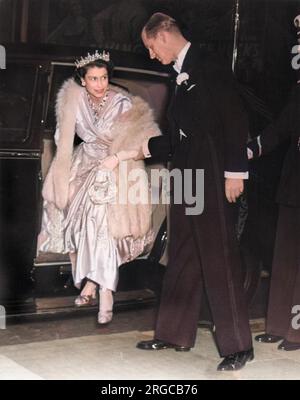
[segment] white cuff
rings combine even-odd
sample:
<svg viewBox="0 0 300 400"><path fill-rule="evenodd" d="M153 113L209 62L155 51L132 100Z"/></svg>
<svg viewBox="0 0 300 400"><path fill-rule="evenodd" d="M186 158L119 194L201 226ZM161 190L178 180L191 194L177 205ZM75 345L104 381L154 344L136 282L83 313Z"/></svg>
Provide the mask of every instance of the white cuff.
<svg viewBox="0 0 300 400"><path fill-rule="evenodd" d="M148 139L144 141L142 145L142 149L144 157L146 158L150 158L151 156L150 151L149 153L148 142L149 140Z"/></svg>
<svg viewBox="0 0 300 400"><path fill-rule="evenodd" d="M248 159L252 159L253 157L253 151L249 148L247 148L247 155Z"/></svg>
<svg viewBox="0 0 300 400"><path fill-rule="evenodd" d="M238 179L248 179L249 177L249 173L247 172L231 172L225 171L224 174L225 178Z"/></svg>
<svg viewBox="0 0 300 400"><path fill-rule="evenodd" d="M259 156L261 156L262 152L261 138L259 135L257 138L257 141L259 149Z"/></svg>

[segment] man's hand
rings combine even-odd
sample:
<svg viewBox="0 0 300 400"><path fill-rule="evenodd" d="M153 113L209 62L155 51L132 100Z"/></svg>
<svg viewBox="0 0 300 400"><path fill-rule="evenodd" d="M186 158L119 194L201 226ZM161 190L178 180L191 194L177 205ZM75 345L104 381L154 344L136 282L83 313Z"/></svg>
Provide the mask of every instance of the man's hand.
<svg viewBox="0 0 300 400"><path fill-rule="evenodd" d="M240 179L226 178L225 181L225 194L227 199L230 203L235 202L236 202L237 198L241 195L244 189L244 180Z"/></svg>

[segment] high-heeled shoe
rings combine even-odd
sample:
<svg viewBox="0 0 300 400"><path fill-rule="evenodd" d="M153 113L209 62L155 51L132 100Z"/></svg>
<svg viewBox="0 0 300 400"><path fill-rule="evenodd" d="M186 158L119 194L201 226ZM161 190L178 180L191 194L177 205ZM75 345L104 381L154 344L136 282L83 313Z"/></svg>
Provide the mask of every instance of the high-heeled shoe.
<svg viewBox="0 0 300 400"><path fill-rule="evenodd" d="M105 325L111 322L113 317L113 295L111 290L105 289L100 289L99 292L99 306L98 319L98 323L101 325Z"/></svg>
<svg viewBox="0 0 300 400"><path fill-rule="evenodd" d="M75 306L80 307L84 306L93 305L96 303L96 297L94 294L88 295L82 295L80 294L75 300L74 302Z"/></svg>
<svg viewBox="0 0 300 400"><path fill-rule="evenodd" d="M101 325L105 325L111 322L113 317L113 311L107 311L103 312L99 311L98 316L98 323Z"/></svg>
<svg viewBox="0 0 300 400"><path fill-rule="evenodd" d="M96 303L96 286L93 282L89 281L88 280L85 286L81 292L79 296L78 295L74 302L76 307L80 307L84 306L93 305ZM83 294L85 293L89 293L90 291L90 294Z"/></svg>

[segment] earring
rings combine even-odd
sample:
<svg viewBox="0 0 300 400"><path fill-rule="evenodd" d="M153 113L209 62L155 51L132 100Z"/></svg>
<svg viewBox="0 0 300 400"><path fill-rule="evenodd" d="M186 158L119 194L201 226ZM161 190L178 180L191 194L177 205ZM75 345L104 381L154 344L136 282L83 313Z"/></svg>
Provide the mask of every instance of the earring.
<svg viewBox="0 0 300 400"><path fill-rule="evenodd" d="M83 81L81 82L83 87L84 86L87 84Z"/></svg>

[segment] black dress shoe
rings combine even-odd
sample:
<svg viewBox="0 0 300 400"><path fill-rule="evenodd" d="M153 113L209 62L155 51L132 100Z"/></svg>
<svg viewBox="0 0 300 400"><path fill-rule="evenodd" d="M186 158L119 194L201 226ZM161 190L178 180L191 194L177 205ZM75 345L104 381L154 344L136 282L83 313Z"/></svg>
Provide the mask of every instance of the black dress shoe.
<svg viewBox="0 0 300 400"><path fill-rule="evenodd" d="M265 334L256 335L255 340L262 343L274 343L278 342L283 339L281 336L277 336L265 333Z"/></svg>
<svg viewBox="0 0 300 400"><path fill-rule="evenodd" d="M188 347L176 345L169 343L156 339L151 339L153 340L142 341L138 342L136 346L138 348L144 350L161 350L171 348L175 349L176 351L180 351L185 352L190 351L190 347Z"/></svg>
<svg viewBox="0 0 300 400"><path fill-rule="evenodd" d="M254 358L253 348L250 348L252 349L231 354L225 357L223 361L218 365L217 370L220 371L234 371L239 370L243 368L247 362L253 360Z"/></svg>
<svg viewBox="0 0 300 400"><path fill-rule="evenodd" d="M300 349L300 343L292 342L290 342L285 339L278 345L278 348L279 350L292 351Z"/></svg>

